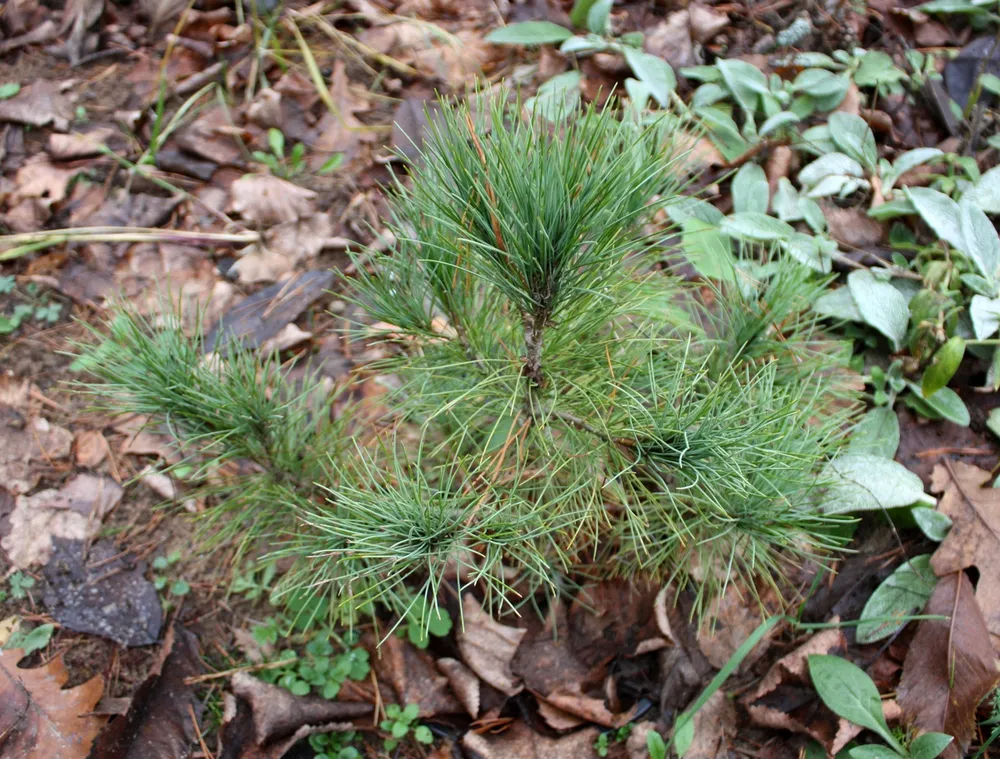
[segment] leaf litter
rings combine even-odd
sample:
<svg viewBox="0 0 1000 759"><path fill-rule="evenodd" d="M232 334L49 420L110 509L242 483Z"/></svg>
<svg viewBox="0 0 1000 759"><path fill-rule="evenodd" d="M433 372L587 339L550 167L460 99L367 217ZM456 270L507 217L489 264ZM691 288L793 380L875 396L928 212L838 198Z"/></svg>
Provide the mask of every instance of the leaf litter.
<svg viewBox="0 0 1000 759"><path fill-rule="evenodd" d="M546 48L535 71L532 51L509 52L482 39L504 13L508 24L530 17L568 26L566 10L540 4L348 2L355 19L330 18L316 6L287 10L309 45L325 54L321 90L304 64L277 73L247 54L251 31L242 13L164 1L140 3L137 17L116 4L79 0L67 4L60 17L38 4L16 3L0 17L5 32L27 35L0 42L0 56L62 36L58 53L72 65L117 45L143 59L141 64L96 59L87 72L118 87L127 80L136 91L105 107L71 67L54 76L25 76L16 95L0 99L0 121L7 125L0 152L11 187L0 192L4 225L28 232L62 225L206 231L254 230L262 241L240 252L157 243L70 243L72 263L59 272L63 292L97 310L120 288L154 317L163 307L152 291L167 279L223 333L228 329L247 345L290 358L308 354L327 330L311 326L330 278L318 272L345 265L338 251L379 239L376 182L386 180L383 136L404 152L425 127L421 106L435 86L456 93L475 75L511 72L519 82L568 70L567 58ZM466 715L509 727L496 733L479 727L457 739L470 757L593 756L599 732L587 723L617 727L634 719L643 700L682 710L775 607L757 604L750 589L732 586L712 610L717 623L691 633L653 608L659 590L604 582L548 609L549 626L488 617L471 594L462 597L462 624L440 649L418 650L402 639L386 640L371 688L357 690L370 703L306 702L242 672L230 678L222 757L279 757L310 732L353 724L379 706L375 694L420 706L425 717ZM111 421L84 430L73 415L9 404L0 416L0 524L6 558L23 568L39 568L46 611L64 626L60 644L100 634L126 645L152 645L160 635L159 600L145 576L146 536L136 525L134 475L149 472L149 457L176 465L181 457L165 435L149 432L124 436ZM953 525L930 561L939 583L925 610L962 620L957 627L930 619L891 634L903 665L899 705L924 730L953 730L966 744L977 701L995 682L995 663L982 630L998 635L992 493L986 472L959 462L935 469L931 490ZM852 653L857 641L834 630L817 633L788 655L788 633L776 627L725 686L751 688L738 710L720 689L698 711L689 757L724 756L739 745L747 716L784 742L792 732L812 736L832 751L857 730L818 706L803 664L808 653ZM183 679L202 670L189 633L175 623L125 717L110 723L125 729L111 756L130 756L147 730L157 731L178 757L199 751L200 701ZM637 12L630 4L610 3L613 31L644 31L643 50L679 66L699 64L727 49L766 70L773 62L748 53L759 41L743 23L742 9L694 3L682 10ZM106 147L134 159L152 135L148 114L157 108L161 63L171 96L209 83L247 89L245 100L201 102L141 170L111 169ZM305 145L307 172L315 172L333 153L344 152L350 173L346 191L316 176L284 178L262 171L248 159L248 151L265 148L267 127ZM831 236L866 252L884 244L889 227L838 201L823 208ZM581 93L593 99L628 72L616 57L602 53L582 61ZM886 7L883 22L926 45L957 42L950 28ZM772 189L798 169L790 147L773 144L767 174ZM701 139L692 153L708 168L707 187L726 162L713 144ZM852 84L841 110L879 122ZM967 687L951 687L939 668L961 654ZM864 605L834 581L827 609ZM917 454L927 454L926 434L944 424L903 431L903 448L920 439ZM890 120L887 143L912 115L879 102ZM122 543L93 542L106 521L128 536ZM216 640L212 629L184 607L203 643ZM844 499L866 499L852 470ZM979 437L965 446L978 464L987 465ZM920 605L921 592L904 582L910 612ZM43 132L39 144L23 141L23 124ZM937 458L906 453L923 473ZM662 719L633 732L670 729L666 708ZM983 58L972 46L959 55L961 66ZM645 758L645 745L629 739L630 755ZM173 29L172 53L164 58L163 36ZM951 87L960 65L949 65L944 77ZM897 339L899 325L885 323L886 334ZM974 590L962 571L979 572ZM532 722L499 714L531 714ZM904 501L917 491L908 479ZM879 505L897 505L889 492Z"/></svg>

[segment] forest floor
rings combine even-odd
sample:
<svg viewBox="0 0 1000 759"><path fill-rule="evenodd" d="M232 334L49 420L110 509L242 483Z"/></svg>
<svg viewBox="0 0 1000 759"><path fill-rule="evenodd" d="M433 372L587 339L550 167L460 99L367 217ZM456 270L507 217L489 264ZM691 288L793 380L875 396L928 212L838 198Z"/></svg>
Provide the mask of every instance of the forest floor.
<svg viewBox="0 0 1000 759"><path fill-rule="evenodd" d="M6 0L0 11L0 271L0 647L0 756L21 759L368 757L647 757L649 730L665 735L703 691L686 757L820 757L870 744L869 756L896 756L862 720L836 715L812 686L806 656L826 653L853 661L869 675L895 739L917 758L914 727L955 737L944 756L987 756L995 725L996 646L1000 645L1000 491L990 488L1000 454L995 340L1000 304L971 231L950 224L953 198L974 198L988 215L1000 212L994 113L1000 73L996 4L940 0L921 10L916 2L583 2L605 15L589 19L558 0L352 0L246 8L219 0ZM510 616L495 622L464 606L464 626L424 640L361 628L354 640L308 644L266 600L273 574L232 566L233 547L201 548L196 518L212 501L188 496L182 470L160 471L178 456L167 430L97 410L71 383L87 379L73 352L119 297L154 315L166 290L211 326L224 315L236 320L245 344L337 385L376 353L348 327L359 313L338 291L355 266L345 251L390 248L382 187L421 141L437 93L460 96L475 84L484 89L518 86L550 103L602 102L614 91L653 113L658 100L704 124L689 143L697 171L686 191L705 199L736 238L790 244L792 232L832 243L834 252L810 243L804 265L840 276L830 287L848 311L827 310L853 342L875 411L867 432L878 449L916 474L938 505L908 516L864 512L849 549L824 572L812 565L785 579L792 604L731 585L712 609L715 625L701 628L656 584L591 582L543 619ZM901 316L872 311L849 276L873 268L909 284ZM937 586L872 595L905 561L929 557ZM859 642L855 627L835 623L922 612L939 618L910 622ZM847 114L870 127L875 154L842 145L832 113ZM417 719L401 712L403 743L384 749L386 704L419 706ZM331 693L301 664L358 665ZM797 147L803 133L830 122L812 154ZM745 642L779 612L795 618L772 626L749 650ZM685 273L709 276L714 264L703 250ZM743 60L762 74L718 68L718 60ZM370 377L359 392L377 404L381 386ZM580 48L559 53L575 25ZM891 162L920 148L938 149L901 164ZM824 173L802 171L836 155ZM938 194L952 205L927 210ZM454 620L463 600L449 598Z"/></svg>

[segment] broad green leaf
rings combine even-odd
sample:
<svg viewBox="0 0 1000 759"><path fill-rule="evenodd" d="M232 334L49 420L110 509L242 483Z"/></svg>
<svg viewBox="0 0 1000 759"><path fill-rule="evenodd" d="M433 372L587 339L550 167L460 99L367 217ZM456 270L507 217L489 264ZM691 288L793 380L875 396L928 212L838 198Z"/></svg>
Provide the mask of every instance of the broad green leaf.
<svg viewBox="0 0 1000 759"><path fill-rule="evenodd" d="M924 492L920 478L895 461L878 456L846 453L828 462L821 474L821 479L830 483L826 494L820 506L825 513L834 514L888 509L909 506L918 502L934 502Z"/></svg>
<svg viewBox="0 0 1000 759"><path fill-rule="evenodd" d="M10 649L17 648L23 650L25 656L39 650L43 649L48 645L55 630L55 625L50 623L38 626L27 632L15 631L9 638L3 647Z"/></svg>
<svg viewBox="0 0 1000 759"><path fill-rule="evenodd" d="M824 293L813 304L813 310L820 315L830 318L849 321L864 322L863 318L848 287L841 287Z"/></svg>
<svg viewBox="0 0 1000 759"><path fill-rule="evenodd" d="M964 356L966 347L964 338L954 336L945 342L935 353L931 365L925 370L921 384L922 391L925 397L930 397L939 390L945 387L958 369Z"/></svg>
<svg viewBox="0 0 1000 759"><path fill-rule="evenodd" d="M866 603L860 617L860 623L856 629L857 642L866 645L890 637L906 624L905 618L913 615L923 608L934 589L936 578L930 567L931 554L923 554L903 563L874 591Z"/></svg>
<svg viewBox="0 0 1000 759"><path fill-rule="evenodd" d="M876 744L856 746L846 750L844 753L838 753L838 758L843 756L849 759L904 759L900 754L887 746Z"/></svg>
<svg viewBox="0 0 1000 759"><path fill-rule="evenodd" d="M810 227L814 233L819 234L826 231L827 227L826 219L820 206L813 199L806 197L799 198L798 206L803 218ZM834 243L831 253L836 250L836 244ZM821 238L817 238L818 243Z"/></svg>
<svg viewBox="0 0 1000 759"><path fill-rule="evenodd" d="M991 410L986 423L987 428L991 430L996 435L1000 438L1000 407Z"/></svg>
<svg viewBox="0 0 1000 759"><path fill-rule="evenodd" d="M888 220L917 213L916 209L908 198L898 198L870 208L867 214L870 217L880 221Z"/></svg>
<svg viewBox="0 0 1000 759"><path fill-rule="evenodd" d="M722 73L716 66L700 65L702 66L684 67L680 69L681 75L689 79L702 82L713 82L718 83L723 81Z"/></svg>
<svg viewBox="0 0 1000 759"><path fill-rule="evenodd" d="M917 525L926 537L937 542L943 541L952 525L952 520L946 514L925 506L917 506L912 509L911 513Z"/></svg>
<svg viewBox="0 0 1000 759"><path fill-rule="evenodd" d="M838 175L829 175L822 179L808 191L807 198L818 198L835 196L845 198L860 189L869 187L869 183L865 180L853 177Z"/></svg>
<svg viewBox="0 0 1000 759"><path fill-rule="evenodd" d="M971 14L975 15L989 13L986 9L967 0L932 0L931 2L925 3L916 7L916 9L927 13L958 14Z"/></svg>
<svg viewBox="0 0 1000 759"><path fill-rule="evenodd" d="M836 112L831 114L828 121L833 142L845 153L863 165L870 171L874 171L877 167L878 157L874 135L866 122L858 116L842 112Z"/></svg>
<svg viewBox="0 0 1000 759"><path fill-rule="evenodd" d="M880 85L890 85L907 79L905 72L894 64L893 60L887 53L880 51L869 51L863 56L860 64L854 75L854 81L860 87L874 87Z"/></svg>
<svg viewBox="0 0 1000 759"><path fill-rule="evenodd" d="M729 96L729 91L722 85L714 82L711 82L700 85L691 96L691 105L694 107L709 106L719 102L725 99Z"/></svg>
<svg viewBox="0 0 1000 759"><path fill-rule="evenodd" d="M822 156L839 151L831 138L830 128L828 124L822 124L808 129L803 132L801 136L801 142L798 147L817 156Z"/></svg>
<svg viewBox="0 0 1000 759"><path fill-rule="evenodd" d="M862 319L889 339L895 351L901 350L909 322L909 308L905 297L889 283L876 280L872 273L866 270L857 270L848 275L848 287Z"/></svg>
<svg viewBox="0 0 1000 759"><path fill-rule="evenodd" d="M733 58L718 60L716 65L722 74L723 79L739 105L749 112L755 112L761 96L770 94L767 78L758 68L744 61Z"/></svg>
<svg viewBox="0 0 1000 759"><path fill-rule="evenodd" d="M852 432L847 449L847 454L860 454L877 456L888 459L893 459L899 446L900 434L898 417L893 409L888 406L876 406L869 410L855 426Z"/></svg>
<svg viewBox="0 0 1000 759"><path fill-rule="evenodd" d="M758 132L760 137L764 137L776 131L782 127L800 122L799 116L789 111L782 111L767 119L761 126Z"/></svg>
<svg viewBox="0 0 1000 759"><path fill-rule="evenodd" d="M892 165L893 171L896 177L900 176L913 169L936 159L944 155L942 151L936 148L920 148L908 151L896 158Z"/></svg>
<svg viewBox="0 0 1000 759"><path fill-rule="evenodd" d="M591 6L587 14L587 27L591 33L601 35L607 33L610 13L614 0L595 0Z"/></svg>
<svg viewBox="0 0 1000 759"><path fill-rule="evenodd" d="M507 25L493 30L485 37L486 41L496 44L531 45L541 45L559 43L573 36L573 32L566 28L548 21L527 21Z"/></svg>
<svg viewBox="0 0 1000 759"><path fill-rule="evenodd" d="M1000 239L993 224L982 210L970 201L963 199L959 204L961 233L965 244L959 249L970 258L984 278L991 283L995 284L1000 266Z"/></svg>
<svg viewBox="0 0 1000 759"><path fill-rule="evenodd" d="M790 181L785 177L780 177L772 202L772 207L775 214L780 220L787 222L802 220L802 213L799 207L799 194Z"/></svg>
<svg viewBox="0 0 1000 759"><path fill-rule="evenodd" d="M987 170L971 188L963 194L962 199L967 200L978 206L984 211L991 214L1000 214L1000 166Z"/></svg>
<svg viewBox="0 0 1000 759"><path fill-rule="evenodd" d="M625 88L631 104L631 108L640 114L645 111L650 98L652 94L648 85L635 78L629 77L625 79Z"/></svg>
<svg viewBox="0 0 1000 759"><path fill-rule="evenodd" d="M596 0L576 0L570 12L570 18L575 27L582 28L586 26L590 10L594 5Z"/></svg>
<svg viewBox="0 0 1000 759"><path fill-rule="evenodd" d="M769 187L766 175L762 167L757 164L750 162L743 165L733 178L731 188L734 209L737 213L750 212L756 212L766 214L769 202Z"/></svg>
<svg viewBox="0 0 1000 759"><path fill-rule="evenodd" d="M875 732L902 755L903 750L890 731L883 716L880 697L876 686L865 672L851 662L838 657L826 655L813 655L808 657L808 667L812 681L821 699L835 714L852 723Z"/></svg>
<svg viewBox="0 0 1000 759"><path fill-rule="evenodd" d="M796 260L814 270L824 274L829 273L832 267L832 262L828 254L821 247L822 239L808 234L794 232L789 238L777 241L780 247Z"/></svg>
<svg viewBox="0 0 1000 759"><path fill-rule="evenodd" d="M713 106L694 108L694 113L703 123L711 140L727 160L733 160L747 151L749 144L741 134L738 127L731 117L721 109Z"/></svg>
<svg viewBox="0 0 1000 759"><path fill-rule="evenodd" d="M707 224L717 226L725 216L714 205L704 200L688 196L679 196L667 204L664 208L671 220L676 223L681 223L687 219L692 218L699 219Z"/></svg>
<svg viewBox="0 0 1000 759"><path fill-rule="evenodd" d="M914 187L903 189L906 195L922 218L940 238L946 241L953 247L959 250L964 250L965 242L962 232L961 213L958 204L944 194L929 188Z"/></svg>
<svg viewBox="0 0 1000 759"><path fill-rule="evenodd" d="M833 98L838 97L842 100L846 93L849 82L843 77L830 71L816 68L810 68L801 72L792 83L792 91L804 93L818 99Z"/></svg>
<svg viewBox="0 0 1000 759"><path fill-rule="evenodd" d="M602 51L609 47L609 43L599 36L592 34L578 35L571 37L563 42L559 48L560 52L564 54L588 54Z"/></svg>
<svg viewBox="0 0 1000 759"><path fill-rule="evenodd" d="M671 65L661 58L630 47L625 47L623 51L626 61L638 79L648 86L654 99L662 106L666 106L669 102L670 95L676 88L676 79Z"/></svg>
<svg viewBox="0 0 1000 759"><path fill-rule="evenodd" d="M930 732L919 736L911 743L909 748L910 754L910 759L934 759L942 754L947 747L954 741L953 737L943 733Z"/></svg>
<svg viewBox="0 0 1000 759"><path fill-rule="evenodd" d="M683 232L682 244L685 255L695 269L702 277L727 281L734 281L735 273L731 239L719 230L718 226L693 217L681 222Z"/></svg>
<svg viewBox="0 0 1000 759"><path fill-rule="evenodd" d="M860 163L844 153L833 152L810 163L799 172L798 178L801 185L805 187L812 187L825 177L833 175L861 178L864 176L864 170Z"/></svg>
<svg viewBox="0 0 1000 759"><path fill-rule="evenodd" d="M581 72L576 71L569 71L551 78L539 87L535 97L529 98L525 103L525 108L530 112L535 112L551 121L573 111L579 103L580 99L579 85L582 78Z"/></svg>
<svg viewBox="0 0 1000 759"><path fill-rule="evenodd" d="M759 242L768 242L789 239L796 231L786 223L762 213L750 212L732 214L724 218L720 224L720 230L736 238Z"/></svg>
<svg viewBox="0 0 1000 759"><path fill-rule="evenodd" d="M949 388L943 387L930 396L924 395L920 386L912 382L908 382L911 391L924 403L937 414L947 420L964 427L968 427L971 421L969 411L957 393Z"/></svg>
<svg viewBox="0 0 1000 759"><path fill-rule="evenodd" d="M655 729L648 730L646 743L650 759L666 759L667 755L667 749L665 741L659 733ZM690 737L686 739L686 744L681 750L681 736L679 732L674 740L674 744L681 756L685 753L690 746L693 739L693 721L691 723Z"/></svg>

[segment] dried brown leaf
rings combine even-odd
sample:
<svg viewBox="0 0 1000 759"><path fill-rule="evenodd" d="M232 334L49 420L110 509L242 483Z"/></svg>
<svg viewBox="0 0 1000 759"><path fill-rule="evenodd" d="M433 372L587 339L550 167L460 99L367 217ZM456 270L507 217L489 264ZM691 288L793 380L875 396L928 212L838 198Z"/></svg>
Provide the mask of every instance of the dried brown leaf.
<svg viewBox="0 0 1000 759"><path fill-rule="evenodd" d="M480 682L473 672L458 660L445 657L437 660L436 666L447 678L451 688L470 716L474 719L479 716L480 704Z"/></svg>
<svg viewBox="0 0 1000 759"><path fill-rule="evenodd" d="M550 738L534 733L522 720L512 723L510 728L499 735L480 735L471 731L466 733L462 740L462 746L473 759L596 759L597 755L593 747L599 733L596 728L590 728L557 738Z"/></svg>
<svg viewBox="0 0 1000 759"><path fill-rule="evenodd" d="M107 441L100 430L85 430L77 434L74 447L74 460L77 465L84 468L93 468L99 465L106 457L109 452L109 447Z"/></svg>
<svg viewBox="0 0 1000 759"><path fill-rule="evenodd" d="M374 659L373 666L380 681L389 683L396 695L396 700L400 705L415 704L419 706L421 717L461 713L465 710L452 693L448 679L439 673L431 656L425 651L419 650L406 640L390 634L381 644L378 657Z"/></svg>
<svg viewBox="0 0 1000 759"><path fill-rule="evenodd" d="M98 736L88 759L185 759L191 755L197 737L191 714L200 717L203 709L191 686L185 683L185 678L198 675L202 670L195 637L176 623L167 631L158 660L149 676L140 684L133 697L127 713L122 717L113 719Z"/></svg>
<svg viewBox="0 0 1000 759"><path fill-rule="evenodd" d="M317 196L315 192L274 176L263 174L247 174L231 185L231 202L232 210L240 214L244 219L263 224L277 224L285 222L294 222L315 214L314 202Z"/></svg>
<svg viewBox="0 0 1000 759"><path fill-rule="evenodd" d="M0 752L5 757L26 759L85 759L96 736L105 722L104 718L89 714L100 700L104 689L104 679L99 675L74 688L62 689L69 677L61 656L42 667L23 670L16 665L24 653L18 649L0 650Z"/></svg>
<svg viewBox="0 0 1000 759"><path fill-rule="evenodd" d="M513 696L522 691L524 686L511 670L511 662L523 637L528 631L499 624L486 612L471 593L463 595L463 617L464 629L459 631L457 637L459 649L466 665L487 683L509 696Z"/></svg>
<svg viewBox="0 0 1000 759"><path fill-rule="evenodd" d="M68 458L74 435L66 429L52 424L42 417L38 417L24 421L19 414L9 415L0 407L0 480L6 488L16 494L28 493L38 483L45 463Z"/></svg>
<svg viewBox="0 0 1000 759"><path fill-rule="evenodd" d="M109 478L86 473L75 476L60 489L48 489L29 496L18 496L10 520L10 532L0 542L13 564L22 569L47 562L53 547L53 538L84 541L91 539L101 527L101 520L122 499L123 489Z"/></svg>
<svg viewBox="0 0 1000 759"><path fill-rule="evenodd" d="M41 79L25 87L14 97L0 101L0 122L10 122L39 127L51 126L58 131L66 131L75 116L74 109L68 98L61 93L55 83L47 79Z"/></svg>
<svg viewBox="0 0 1000 759"><path fill-rule="evenodd" d="M946 733L956 738L943 755L943 759L957 759L963 755L974 734L976 709L981 700L1000 682L997 658L986 623L974 596L971 582L963 571L956 571L940 579L924 610L924 614L947 616L948 620L922 620L908 650L898 691L898 702L904 713L920 730ZM981 576L980 584L987 581Z"/></svg>
<svg viewBox="0 0 1000 759"><path fill-rule="evenodd" d="M992 477L989 472L961 462L936 466L932 473L931 492L942 493L937 510L952 519L952 526L947 536L932 556L931 567L939 577L975 566L981 575L976 587L975 597L993 640L994 647L1000 647L1000 490L987 486Z"/></svg>
<svg viewBox="0 0 1000 759"><path fill-rule="evenodd" d="M733 739L737 733L736 726L737 714L733 704L724 692L720 690L714 693L694 717L694 738L684 755L685 759L728 759Z"/></svg>

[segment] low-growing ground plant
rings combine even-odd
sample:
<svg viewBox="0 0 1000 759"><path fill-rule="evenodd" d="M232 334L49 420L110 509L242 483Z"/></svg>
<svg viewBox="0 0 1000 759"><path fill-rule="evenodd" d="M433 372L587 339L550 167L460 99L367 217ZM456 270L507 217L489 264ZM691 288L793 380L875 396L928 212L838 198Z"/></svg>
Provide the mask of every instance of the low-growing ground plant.
<svg viewBox="0 0 1000 759"><path fill-rule="evenodd" d="M657 211L676 201L684 166L667 128L619 118L612 106L549 121L495 99L473 113L464 105L447 105L433 122L421 156L389 189L396 248L355 260L358 277L345 284L364 311L368 339L383 342L383 358L363 371L393 377L383 416L375 424L350 404L339 414L310 379L293 383L276 357L262 358L231 340L208 357L202 324L185 331L182 319L146 319L125 308L110 319L90 389L120 408L163 420L182 442L192 482L204 481L218 504L206 514L217 539L238 539L245 556L283 557L292 564L269 594L297 624L329 618L349 623L385 607L436 632L441 586L476 590L494 610L572 591L582 577L649 576L692 588L696 610L737 578L752 592L760 581L776 584L795 558L824 555L843 541L827 489L850 468L824 466L839 454L858 399L845 380L848 354L824 338L809 307L826 284L793 259L739 259L713 292L690 286L661 269L663 234L647 223ZM234 478L222 464L237 460L246 474Z"/></svg>

